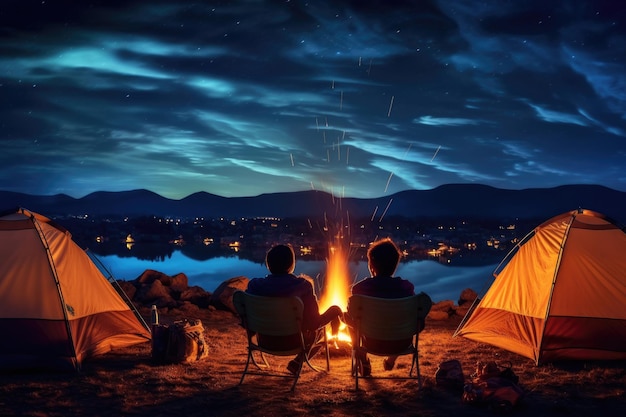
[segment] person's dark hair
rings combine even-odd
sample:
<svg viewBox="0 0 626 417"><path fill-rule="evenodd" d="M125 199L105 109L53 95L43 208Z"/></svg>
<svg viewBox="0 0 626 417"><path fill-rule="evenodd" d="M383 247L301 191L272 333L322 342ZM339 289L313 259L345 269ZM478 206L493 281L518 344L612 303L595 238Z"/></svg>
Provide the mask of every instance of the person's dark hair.
<svg viewBox="0 0 626 417"><path fill-rule="evenodd" d="M370 266L370 270L374 270L376 275L385 276L391 276L395 273L401 257L401 252L395 243L390 238L386 238L375 242L371 245L367 253L368 263Z"/></svg>
<svg viewBox="0 0 626 417"><path fill-rule="evenodd" d="M292 273L295 268L295 254L291 246L283 244L274 245L267 253L266 258L266 266L272 274L279 274Z"/></svg>

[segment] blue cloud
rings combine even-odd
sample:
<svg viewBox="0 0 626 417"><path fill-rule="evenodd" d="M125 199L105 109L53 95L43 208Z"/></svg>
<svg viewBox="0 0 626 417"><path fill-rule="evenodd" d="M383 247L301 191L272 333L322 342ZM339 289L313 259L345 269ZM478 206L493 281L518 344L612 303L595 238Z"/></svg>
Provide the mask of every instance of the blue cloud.
<svg viewBox="0 0 626 417"><path fill-rule="evenodd" d="M626 146L621 139L626 131L624 30L608 6L576 0L556 11L545 3L456 0L436 2L394 2L394 8L343 0L332 2L296 2L190 3L177 0L152 3L141 0L126 3L65 5L27 0L8 4L0 18L4 33L0 41L0 132L4 150L0 155L0 175L5 189L41 194L66 193L78 197L97 190L149 189L176 199L201 190L228 196L316 188L358 197L374 197L408 189L429 189L445 183L478 182L508 188L527 188L578 182L597 183L626 191L623 163Z"/></svg>

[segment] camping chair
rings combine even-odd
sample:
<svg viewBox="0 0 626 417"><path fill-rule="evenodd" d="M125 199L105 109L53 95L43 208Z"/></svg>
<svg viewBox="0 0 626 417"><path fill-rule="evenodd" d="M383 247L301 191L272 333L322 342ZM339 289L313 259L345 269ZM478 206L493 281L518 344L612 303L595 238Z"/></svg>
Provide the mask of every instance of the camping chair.
<svg viewBox="0 0 626 417"><path fill-rule="evenodd" d="M248 352L246 364L239 384L243 383L246 374L290 378L294 379L291 389L293 391L299 378L304 361L312 369L316 371L321 370L309 363L309 353L305 341L305 337L301 328L304 307L300 297L269 297L253 295L242 291L236 291L233 296L233 302L236 310L242 320L242 324L246 331L248 343ZM273 372L264 354L279 356L293 356L302 354L305 359L295 374L284 372ZM329 352L325 328L325 326L317 330L315 341L320 343L326 354L326 369L330 370ZM263 345L263 335L284 337L294 342L280 347ZM254 356L255 351L259 351L263 363L259 365ZM259 372L254 372L249 370L250 361L255 365Z"/></svg>
<svg viewBox="0 0 626 417"><path fill-rule="evenodd" d="M352 344L352 373L355 378L355 387L358 391L359 377L357 358L369 354L377 356L393 356L412 355L412 361L408 377L394 376L368 376L368 378L383 379L417 379L419 388L421 388L421 378L418 357L418 344L420 328L432 305L430 297L424 293L408 297L396 299L379 298L361 295L352 295L349 299L347 311L356 336ZM394 341L411 340L410 345L399 350L378 350L374 347L366 345L368 338L384 341ZM416 371L416 376L412 376L414 367Z"/></svg>

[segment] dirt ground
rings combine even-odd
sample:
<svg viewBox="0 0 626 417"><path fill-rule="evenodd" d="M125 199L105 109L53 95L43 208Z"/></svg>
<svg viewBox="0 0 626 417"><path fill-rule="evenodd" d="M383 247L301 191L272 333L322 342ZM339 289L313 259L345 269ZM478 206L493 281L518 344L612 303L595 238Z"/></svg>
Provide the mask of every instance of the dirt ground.
<svg viewBox="0 0 626 417"><path fill-rule="evenodd" d="M112 352L85 362L79 373L34 372L0 373L0 415L5 416L206 416L387 416L481 416L498 414L493 410L463 403L459 392L451 391L435 384L434 377L438 364L446 359L457 359L461 361L466 379L473 373L479 361L510 361L526 393L520 404L508 414L519 416L623 416L626 409L626 367L623 362L593 363L536 366L529 360L499 349L451 336L461 318L438 321L428 320L420 339L420 365L424 383L420 391L415 381L380 380L361 380L357 392L351 375L349 349L341 348L332 351L330 372L315 372L305 367L294 393L289 391L291 380L250 376L239 386L246 355L245 335L234 315L227 311L203 310L194 315L175 313L160 316L165 323L183 318L203 320L210 353L207 358L190 364L156 365L151 359L151 347L148 343ZM406 375L410 364L408 356L400 359L391 374ZM372 357L373 375L384 374L381 357ZM285 368L288 359L271 359L277 370ZM318 365L325 364L319 354L313 361Z"/></svg>

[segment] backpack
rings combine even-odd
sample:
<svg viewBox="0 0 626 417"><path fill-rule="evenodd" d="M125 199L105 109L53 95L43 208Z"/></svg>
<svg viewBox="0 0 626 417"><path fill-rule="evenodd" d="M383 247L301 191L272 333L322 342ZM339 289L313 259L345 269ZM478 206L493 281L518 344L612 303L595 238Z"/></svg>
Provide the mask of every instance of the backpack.
<svg viewBox="0 0 626 417"><path fill-rule="evenodd" d="M500 412L508 412L512 410L524 396L525 392L518 384L519 378L513 371L510 362L505 365L500 365L493 361L485 363L478 363L475 373L470 376L474 380L466 384L463 389L462 402L473 405L486 406L490 409Z"/></svg>
<svg viewBox="0 0 626 417"><path fill-rule="evenodd" d="M446 388L456 390L462 390L464 385L465 380L461 364L458 360L455 359L446 361L439 364L435 374L436 385Z"/></svg>
<svg viewBox="0 0 626 417"><path fill-rule="evenodd" d="M158 363L184 363L195 362L208 356L208 347L204 335L204 328L200 320L196 320L192 323L186 319L174 322L171 326L163 325L153 325L152 330L152 359Z"/></svg>
<svg viewBox="0 0 626 417"><path fill-rule="evenodd" d="M470 382L464 386L462 398L463 403L480 406L485 406L492 410L502 412L508 412L512 410L524 396L524 391L520 386L508 379L501 377L493 377L477 382Z"/></svg>

